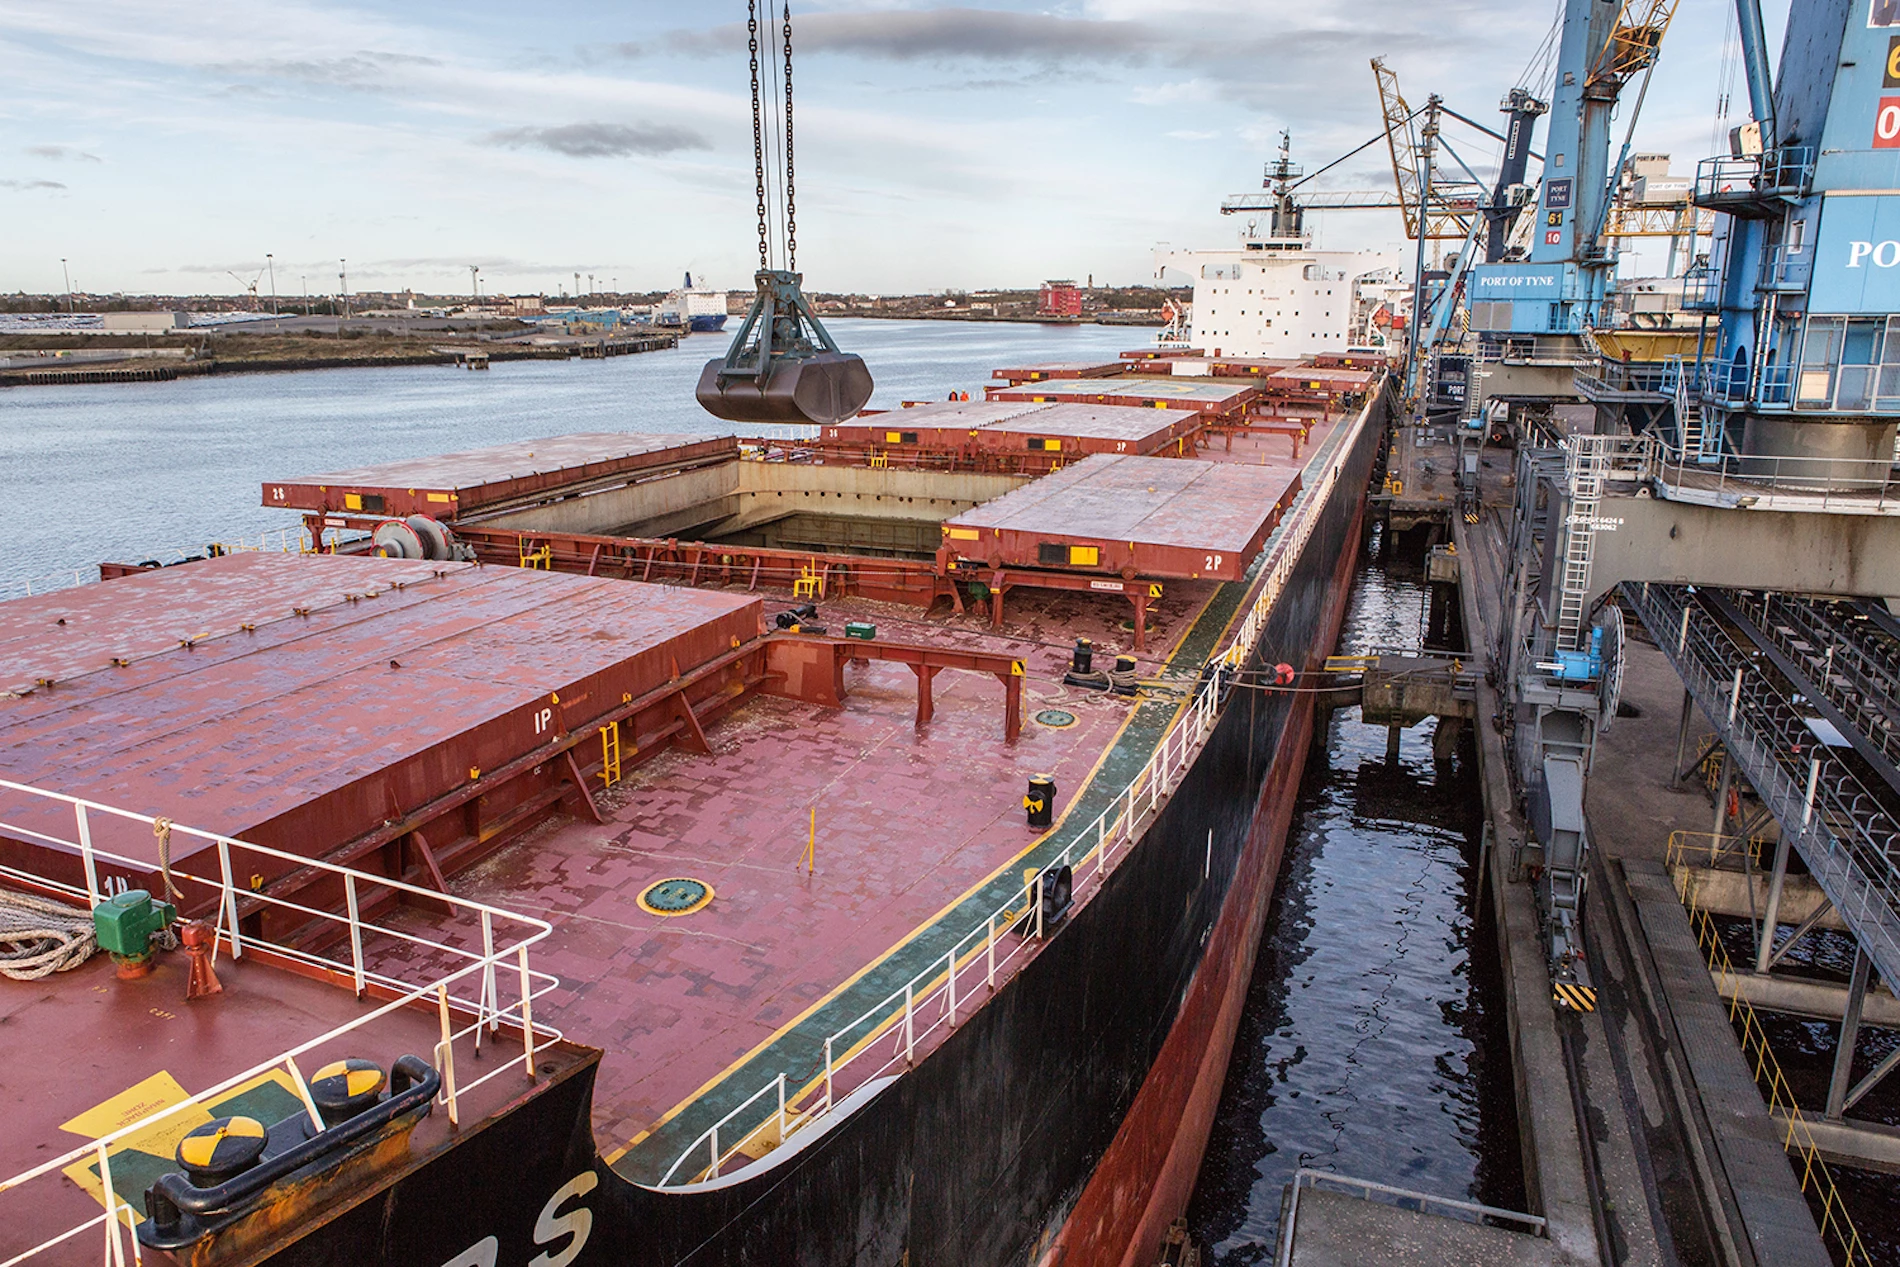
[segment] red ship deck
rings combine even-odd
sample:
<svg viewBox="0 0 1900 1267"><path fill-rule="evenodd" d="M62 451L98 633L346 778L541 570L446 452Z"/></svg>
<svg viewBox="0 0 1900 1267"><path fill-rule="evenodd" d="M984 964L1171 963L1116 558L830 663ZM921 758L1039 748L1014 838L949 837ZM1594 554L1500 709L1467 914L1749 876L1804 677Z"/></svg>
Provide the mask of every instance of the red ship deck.
<svg viewBox="0 0 1900 1267"><path fill-rule="evenodd" d="M921 728L914 719L915 677L896 663L854 664L843 709L822 709L756 696L707 729L712 753L667 752L598 799L607 823L562 822L512 844L454 881L463 896L503 902L555 925L537 960L564 980L544 1012L573 1039L605 1048L596 1096L596 1127L603 1153L628 1177L653 1184L702 1129L755 1091L799 1049L928 965L925 932L968 916L989 883L1018 883L1021 866L1056 835L1026 829L1020 800L1029 774L1052 773L1058 786L1058 814L1081 813L1082 794L1113 795L1133 776L1177 706L1165 698L1132 701L1062 685L1074 638L1091 638L1099 661L1132 649L1122 595L1028 589L1016 592L1001 630L988 630L985 613L923 619L913 609L852 599L819 603L819 617L835 631L848 619L875 622L879 637L999 652L1025 663L1025 735L1014 747L999 742L1000 688L986 676L945 672L937 678L934 719ZM1194 680L1241 587L1192 580L1173 583L1148 612L1148 653L1137 657L1145 678ZM1244 436L1214 462L1289 490L1300 472L1283 442ZM636 898L648 884L677 875L708 883L716 897L689 916L665 917L642 908ZM1073 714L1076 724L1056 728L1034 718L1050 708ZM1315 427L1318 452L1336 423ZM814 840L815 871L800 862Z"/></svg>
<svg viewBox="0 0 1900 1267"><path fill-rule="evenodd" d="M988 674L945 671L936 678L932 720L916 722L917 678L906 664L868 661L846 668L848 696L838 709L750 695L705 728L711 752L665 751L595 797L605 822L555 818L450 879L451 892L549 920L555 932L535 948L535 967L561 976L562 988L536 1004L536 1017L606 1051L594 1103L601 1146L626 1174L653 1183L699 1131L769 1079L780 1048L831 1028L930 964L932 930L968 915L1091 814L1137 776L1180 706L1166 690L1134 701L1062 684L1073 639L1088 636L1103 659L1131 648L1122 596L1025 589L997 631L982 613L921 618L914 609L860 600L820 600L820 621L870 620L881 639L997 653L1022 661L1027 726L1019 743L1001 741L1002 688ZM218 778L167 787L161 765L130 771L102 797L211 827L187 793L269 808L280 793L259 785L308 770L297 651L322 682L377 606L441 610L432 630L476 658L491 625L480 614L490 595L573 592L578 605L531 637L496 650L487 673L440 667L446 692L469 677L485 692L509 665L525 695L543 700L579 676L604 624L658 619L640 612L664 596L676 628L703 628L696 614L757 621L757 597L490 568L333 558L303 564L374 581L378 598L347 582L268 592L280 619L243 631L256 588L206 589L195 602L172 608L140 585L197 584L266 564L222 559L49 597L76 605L65 627L52 607L0 606L0 659L18 676L66 679L2 707L101 709L118 697L86 682L140 674L153 685L185 663L242 664L230 647L274 640L284 651L228 683L261 691L228 744L191 748L193 762L223 762ZM1143 678L1191 685L1231 619L1242 587L1206 579L1175 582L1149 610ZM1278 438L1244 435L1206 462L1152 461L1150 465L1239 480L1257 517L1291 497L1301 468ZM646 886L676 876L702 880L715 895L702 909L669 918L640 904ZM1020 800L1029 774L1054 775L1062 819L1046 834L1026 828ZM378 684L420 662L374 635L356 650L357 670ZM190 709L175 719L137 713L132 728L155 744L198 723ZM115 634L85 603L95 595L132 604L137 632ZM439 928L444 917L414 905L387 912L383 922L420 933ZM0 772L19 779L15 749L0 748ZM1332 423L1314 426L1314 453L1326 454ZM391 705L376 733L389 740L400 712ZM364 745L363 763L385 765L392 757ZM43 763L38 772L58 785L60 769Z"/></svg>
<svg viewBox="0 0 1900 1267"><path fill-rule="evenodd" d="M97 955L77 969L31 983L0 981L0 1036L0 1055L8 1074L0 1086L0 1179L4 1179L272 1060L293 1045L324 1035L375 1010L377 1001L359 1001L349 989L220 954L216 969L225 993L188 1003L183 955L163 955L153 973L135 981L119 981L107 956ZM240 1112L268 1123L304 1112L293 1081L282 1067L133 1133L109 1149L115 1194L141 1210L144 1191L161 1172L177 1169L172 1152L180 1135L216 1116ZM0 1253L15 1253L98 1216L102 1208L97 1162L89 1159L67 1170L78 1182L53 1174L0 1197ZM440 1033L434 1008L403 1008L305 1052L297 1061L306 1076L343 1057L372 1059L386 1071L400 1055L430 1060ZM514 1104L532 1084L511 1072L460 1096L457 1110L465 1127ZM410 1151L418 1162L458 1142L440 1106L410 1136ZM580 1048L562 1045L538 1056L540 1086L585 1061ZM84 1235L40 1262L99 1261L97 1232ZM468 1040L457 1043L457 1059L476 1076L485 1071Z"/></svg>
<svg viewBox="0 0 1900 1267"><path fill-rule="evenodd" d="M607 432L577 434L516 442L456 453L389 462L263 485L263 505L317 512L457 517L577 484L644 473L692 462L737 456L735 437Z"/></svg>

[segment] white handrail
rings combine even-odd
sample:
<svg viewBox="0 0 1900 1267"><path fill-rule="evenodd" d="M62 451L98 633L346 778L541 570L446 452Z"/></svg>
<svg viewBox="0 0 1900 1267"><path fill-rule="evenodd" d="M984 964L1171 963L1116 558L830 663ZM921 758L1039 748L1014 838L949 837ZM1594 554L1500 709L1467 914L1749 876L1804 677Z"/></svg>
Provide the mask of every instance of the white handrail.
<svg viewBox="0 0 1900 1267"><path fill-rule="evenodd" d="M260 530L255 539L241 532L234 541L221 540L190 547L175 546L136 552L148 558L174 563L205 555L214 549L223 553L299 553L305 551L302 526ZM95 583L99 579L96 566L65 568L37 576L6 582L0 588L0 599L21 596L28 597Z"/></svg>
<svg viewBox="0 0 1900 1267"><path fill-rule="evenodd" d="M889 1057L853 1085L862 1085L900 1063L910 1066L918 1043L944 1025L954 1026L954 1008L947 997L937 1018L918 1031L916 1013L936 995L953 989L955 965L983 954L990 992L996 988L996 968L1027 952L1037 939L1027 934L998 956L997 941L1033 909L1039 917L1042 875L1054 866L1071 866L1076 886L1071 900L1080 901L1083 864L1093 855L1096 865L1087 877L1099 892L1119 844L1124 857L1188 771L1219 719L1223 673L1207 673L1137 776L1051 860L928 967L826 1038L823 1070L792 1098L794 1103L812 1093L816 1098L788 1129L801 1129L820 1119L840 1101L838 1074L894 1031L902 1036ZM1317 525L1316 516L1289 516L1291 531L1277 532L1260 570L1255 599L1223 648L1207 662L1235 672L1251 657L1266 623ZM1372 391L1366 408L1340 432L1318 480L1300 492L1300 500L1326 504L1343 471L1341 455L1367 423L1380 392ZM786 1077L782 1072L683 1150L659 1183L663 1188L688 1159L713 1142L711 1174L764 1127L755 1128L722 1154L716 1148L716 1132ZM1095 842L1077 858L1074 851L1093 836ZM849 1037L863 1028L866 1032L853 1044Z"/></svg>
<svg viewBox="0 0 1900 1267"><path fill-rule="evenodd" d="M388 1001L170 1106L0 1181L0 1195L78 1162L179 1112L201 1105L245 1082L283 1067L296 1076L296 1057L328 1046L403 1009L439 1000L451 1001L474 1019L446 1033L436 1050L436 1064L445 1081L436 1101L450 1104L492 1079L514 1070L533 1078L536 1055L562 1041L561 1030L533 1021L532 1001L560 987L558 978L531 967L528 948L551 934L549 922L470 899L176 823L166 823L173 839L193 838L217 845L218 875L213 879L177 866L170 871L175 881L215 893L216 939L236 960L247 947L320 969L340 981L348 981L359 999L373 986L394 996ZM96 819L108 817L154 826L162 820L87 799L0 779L0 791L69 807L74 815L75 840L0 822L0 832L78 853L83 864L85 888L16 867L0 865L0 875L95 906L105 898L98 875L101 863L145 873L153 864L101 848L92 839ZM479 951L362 919L361 891L369 885L447 905L452 914L474 918L481 943ZM237 888L233 850L289 863L299 870L340 877L347 909L340 914L259 890ZM254 935L239 938L238 900L250 905L275 908L347 928L350 958L342 960ZM454 1044L472 1036L478 1048L484 1031L495 1034L504 1022L521 1033L521 1061L510 1058L473 1081L456 1081L452 1056ZM427 951L449 962L426 970L422 981L405 981L368 966L365 933ZM109 1254L122 1261L116 1213L109 1211L0 1264L10 1267L105 1221ZM502 1005L497 967L506 963L521 987L514 1003ZM451 993L450 987L471 979L474 990ZM497 938L498 923L508 934Z"/></svg>

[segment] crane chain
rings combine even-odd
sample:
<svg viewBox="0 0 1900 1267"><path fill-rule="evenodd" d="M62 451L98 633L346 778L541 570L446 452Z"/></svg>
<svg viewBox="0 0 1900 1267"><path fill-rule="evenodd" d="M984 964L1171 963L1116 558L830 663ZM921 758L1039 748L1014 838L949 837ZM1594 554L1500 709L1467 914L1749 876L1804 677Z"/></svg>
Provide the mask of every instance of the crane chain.
<svg viewBox="0 0 1900 1267"><path fill-rule="evenodd" d="M759 77L758 0L748 0L748 46L750 58L752 116L755 157L755 182L760 266L761 270L769 269L768 222L763 128Z"/></svg>
<svg viewBox="0 0 1900 1267"><path fill-rule="evenodd" d="M787 269L796 272L796 238L793 147L794 133L793 119L792 28L790 13L790 0L783 0L784 80L785 106L784 141Z"/></svg>

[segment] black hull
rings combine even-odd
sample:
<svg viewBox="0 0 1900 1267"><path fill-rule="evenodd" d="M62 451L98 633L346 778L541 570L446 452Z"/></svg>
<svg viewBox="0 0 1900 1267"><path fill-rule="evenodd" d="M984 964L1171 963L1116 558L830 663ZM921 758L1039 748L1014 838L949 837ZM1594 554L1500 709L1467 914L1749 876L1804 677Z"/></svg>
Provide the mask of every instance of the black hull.
<svg viewBox="0 0 1900 1267"><path fill-rule="evenodd" d="M1245 690L1232 691L1202 754L1151 827L1065 928L918 1066L767 1168L709 1187L661 1192L627 1182L595 1157L589 1122L593 1066L536 1099L539 1107L489 1125L436 1164L326 1225L271 1264L384 1263L436 1267L782 1264L916 1266L1120 1262L1139 1228L1153 1223L1159 1177L1131 1172L1113 1215L1079 1231L1068 1224L1096 1182L1108 1159L1143 1155L1123 1146L1133 1127L1187 1137L1197 1128L1161 1098L1142 1092L1166 1052L1199 1051L1189 1080L1218 1086L1227 1040L1207 1037L1206 1007L1191 1028L1184 1018L1204 967L1243 990L1305 751L1312 705L1301 695ZM1257 644L1255 663L1315 666L1329 652L1341 618L1386 404L1379 399L1351 444L1331 453L1339 476ZM1205 1141L1205 1123L1184 1157L1170 1154L1167 1169L1189 1182ZM585 1209L586 1241L546 1220ZM590 1191L549 1200L583 1170L597 1177ZM1211 944L1229 959L1203 965Z"/></svg>

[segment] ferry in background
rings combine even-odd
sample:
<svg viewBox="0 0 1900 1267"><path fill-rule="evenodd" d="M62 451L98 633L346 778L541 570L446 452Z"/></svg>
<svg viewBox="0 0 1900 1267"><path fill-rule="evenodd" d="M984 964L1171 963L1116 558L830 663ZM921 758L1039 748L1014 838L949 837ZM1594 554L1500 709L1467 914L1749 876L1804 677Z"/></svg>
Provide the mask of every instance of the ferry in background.
<svg viewBox="0 0 1900 1267"><path fill-rule="evenodd" d="M702 284L696 285L690 273L685 273L683 286L669 293L656 310L655 323L661 327L684 328L692 333L714 333L722 331L727 319L726 292Z"/></svg>

